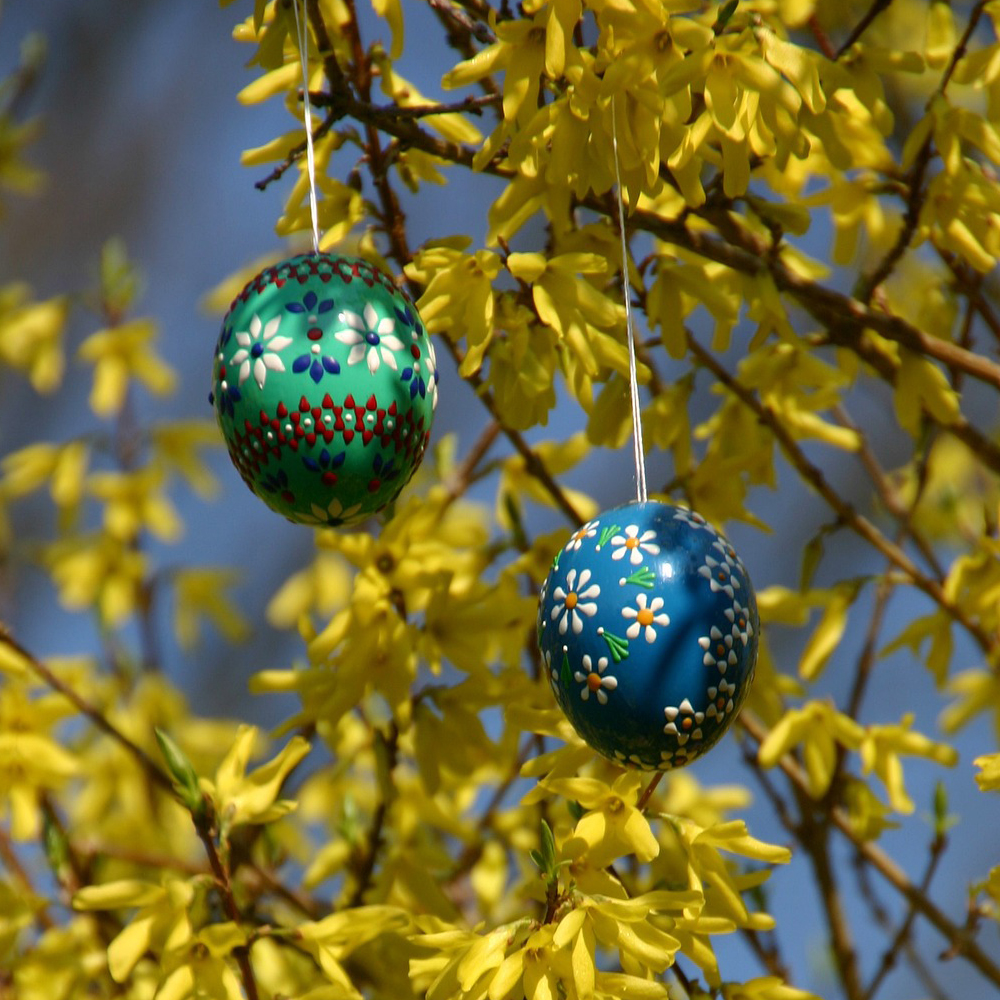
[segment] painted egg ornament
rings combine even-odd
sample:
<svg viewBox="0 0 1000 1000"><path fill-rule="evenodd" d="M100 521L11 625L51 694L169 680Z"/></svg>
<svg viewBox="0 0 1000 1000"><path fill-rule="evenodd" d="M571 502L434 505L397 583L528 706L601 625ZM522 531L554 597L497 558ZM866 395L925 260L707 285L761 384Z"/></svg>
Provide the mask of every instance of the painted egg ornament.
<svg viewBox="0 0 1000 1000"><path fill-rule="evenodd" d="M413 304L387 275L362 258L308 252L263 270L238 294L224 320L215 351L211 397L231 459L249 488L271 508L294 522L316 526L358 523L389 504L413 475L425 453L437 400L439 376L432 344Z"/></svg>
<svg viewBox="0 0 1000 1000"><path fill-rule="evenodd" d="M728 541L699 515L683 507L652 501L629 503L607 511L580 527L559 553L541 590L537 624L539 645L556 700L578 733L591 747L622 766L664 771L687 764L707 751L722 737L740 710L752 683L757 655L759 624L755 595L745 568Z"/></svg>

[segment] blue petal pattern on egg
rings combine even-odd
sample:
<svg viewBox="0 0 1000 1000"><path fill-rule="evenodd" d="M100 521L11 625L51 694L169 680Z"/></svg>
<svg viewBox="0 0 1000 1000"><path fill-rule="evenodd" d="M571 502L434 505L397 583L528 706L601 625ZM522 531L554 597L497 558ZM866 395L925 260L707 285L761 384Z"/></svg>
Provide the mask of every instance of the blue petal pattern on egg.
<svg viewBox="0 0 1000 1000"><path fill-rule="evenodd" d="M757 659L759 624L755 595L747 571L729 542L699 515L683 507L661 502L630 503L605 512L578 529L559 553L541 590L537 625L539 645L555 697L579 735L598 752L623 766L664 771L687 764L710 749L732 724L750 689Z"/></svg>

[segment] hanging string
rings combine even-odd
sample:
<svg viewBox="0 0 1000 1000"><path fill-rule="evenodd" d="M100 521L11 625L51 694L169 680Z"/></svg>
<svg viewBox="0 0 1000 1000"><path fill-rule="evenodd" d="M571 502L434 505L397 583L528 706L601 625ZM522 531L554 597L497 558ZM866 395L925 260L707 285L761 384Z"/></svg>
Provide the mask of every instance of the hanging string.
<svg viewBox="0 0 1000 1000"><path fill-rule="evenodd" d="M306 138L307 166L312 230L313 252L319 254L319 231L315 160L312 130L312 116L309 92L307 56L308 50L308 29L305 4L308 0L292 0L291 4L295 21L297 45L299 52L303 84L302 88L304 109L304 119ZM300 17L300 2L303 9Z"/></svg>
<svg viewBox="0 0 1000 1000"><path fill-rule="evenodd" d="M622 189L619 161L616 116L616 101L612 96L611 107L612 133L615 170L618 219L621 243L621 257L626 317L631 407L632 415L634 456L636 472L637 498L639 502L647 502L647 493L641 420L638 389L635 343L631 305L631 294Z"/></svg>

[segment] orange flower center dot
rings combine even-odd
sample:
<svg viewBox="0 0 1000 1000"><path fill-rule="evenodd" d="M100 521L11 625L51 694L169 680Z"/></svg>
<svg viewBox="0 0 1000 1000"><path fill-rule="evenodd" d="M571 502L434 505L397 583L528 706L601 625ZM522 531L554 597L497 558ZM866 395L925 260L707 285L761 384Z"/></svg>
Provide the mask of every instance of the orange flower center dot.
<svg viewBox="0 0 1000 1000"><path fill-rule="evenodd" d="M601 677L596 673L591 672L587 677L586 681L588 688L592 691L597 691L602 686Z"/></svg>
<svg viewBox="0 0 1000 1000"><path fill-rule="evenodd" d="M692 727L693 721L690 717L686 717L688 718L684 718L681 725L685 730L689 730Z"/></svg>
<svg viewBox="0 0 1000 1000"><path fill-rule="evenodd" d="M629 549L633 549L639 546L639 539L636 537L628 537L625 542L625 547Z"/></svg>
<svg viewBox="0 0 1000 1000"><path fill-rule="evenodd" d="M654 612L649 608L643 608L638 610L637 615L637 621L640 626L647 627L653 623L654 619Z"/></svg>
<svg viewBox="0 0 1000 1000"><path fill-rule="evenodd" d="M576 592L569 592L566 597L565 602L565 606L568 610L572 610L577 606L578 600L578 596Z"/></svg>
<svg viewBox="0 0 1000 1000"><path fill-rule="evenodd" d="M721 644L719 644L716 649L718 649L716 653L717 657L722 657L725 653L725 647Z"/></svg>

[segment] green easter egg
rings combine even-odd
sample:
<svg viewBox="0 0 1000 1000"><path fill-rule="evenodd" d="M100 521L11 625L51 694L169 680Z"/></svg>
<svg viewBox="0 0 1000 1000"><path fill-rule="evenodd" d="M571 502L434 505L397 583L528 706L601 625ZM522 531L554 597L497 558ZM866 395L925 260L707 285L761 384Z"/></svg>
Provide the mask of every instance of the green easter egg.
<svg viewBox="0 0 1000 1000"><path fill-rule="evenodd" d="M387 275L363 259L322 253L299 255L262 271L237 296L223 322L214 357L211 401L233 462L249 488L271 508L294 522L315 526L352 524L363 520L393 501L420 464L428 441L437 399L439 378L433 347L414 305Z"/></svg>

